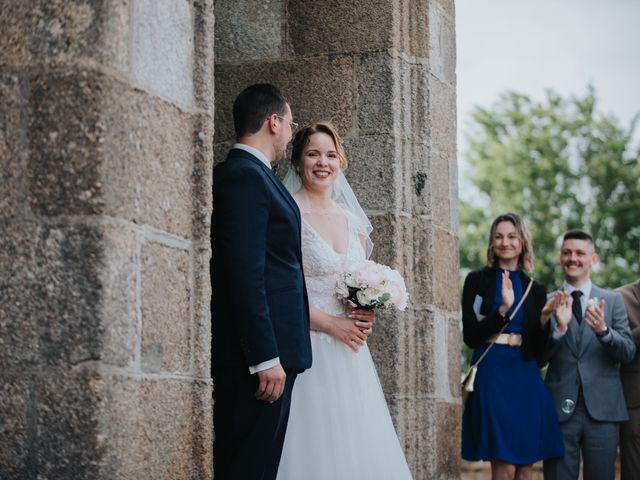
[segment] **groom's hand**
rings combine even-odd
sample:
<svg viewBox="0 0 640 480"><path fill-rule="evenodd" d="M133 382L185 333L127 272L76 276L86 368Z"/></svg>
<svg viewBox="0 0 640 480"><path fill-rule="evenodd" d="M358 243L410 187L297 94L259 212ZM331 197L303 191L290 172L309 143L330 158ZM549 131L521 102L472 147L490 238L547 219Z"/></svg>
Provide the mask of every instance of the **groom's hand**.
<svg viewBox="0 0 640 480"><path fill-rule="evenodd" d="M282 394L284 390L286 375L281 365L279 364L271 368L258 372L259 382L258 388L255 395L257 399L271 403L275 402Z"/></svg>

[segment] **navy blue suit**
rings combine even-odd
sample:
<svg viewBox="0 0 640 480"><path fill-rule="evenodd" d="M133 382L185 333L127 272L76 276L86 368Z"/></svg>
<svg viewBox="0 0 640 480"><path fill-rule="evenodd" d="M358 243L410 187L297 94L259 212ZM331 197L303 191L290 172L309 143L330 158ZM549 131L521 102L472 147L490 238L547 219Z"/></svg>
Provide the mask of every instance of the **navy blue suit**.
<svg viewBox="0 0 640 480"><path fill-rule="evenodd" d="M239 149L232 149L225 160L214 169L213 178L212 253L211 265L212 287L212 375L214 382L214 426L216 440L214 446L214 467L217 480L234 479L275 479L285 433L293 384L296 374L311 366L311 349L309 331L309 310L301 259L301 222L299 210L293 199L271 169L250 153ZM272 404L254 399L258 384L258 376L249 374L249 367L278 357L287 375L285 391L281 398Z"/></svg>

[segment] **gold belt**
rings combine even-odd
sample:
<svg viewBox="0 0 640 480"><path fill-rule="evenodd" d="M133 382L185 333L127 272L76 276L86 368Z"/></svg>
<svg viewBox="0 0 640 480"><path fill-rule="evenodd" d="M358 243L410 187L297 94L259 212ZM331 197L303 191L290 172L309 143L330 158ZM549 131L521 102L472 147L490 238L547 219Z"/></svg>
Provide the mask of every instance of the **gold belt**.
<svg viewBox="0 0 640 480"><path fill-rule="evenodd" d="M508 345L512 347L522 346L522 335L518 333L503 333L501 334L496 334L490 337L487 341L487 343L492 343Z"/></svg>

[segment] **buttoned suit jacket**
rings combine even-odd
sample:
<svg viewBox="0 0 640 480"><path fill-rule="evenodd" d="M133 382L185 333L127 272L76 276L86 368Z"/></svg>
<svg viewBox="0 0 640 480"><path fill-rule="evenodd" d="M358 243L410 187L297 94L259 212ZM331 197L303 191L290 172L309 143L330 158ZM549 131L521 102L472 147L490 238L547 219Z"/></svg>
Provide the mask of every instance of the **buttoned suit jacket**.
<svg viewBox="0 0 640 480"><path fill-rule="evenodd" d="M212 247L211 269L212 291L212 368L237 367L249 367L278 357L283 368L301 371L311 366L309 307L302 265L300 212L294 200L270 168L253 155L241 149L232 149L225 160L214 168L213 181Z"/></svg>
<svg viewBox="0 0 640 480"><path fill-rule="evenodd" d="M562 409L563 403L567 400L577 403L580 385L582 385L584 402L591 417L598 421L617 422L626 421L628 417L618 369L618 365L632 360L636 350L629 327L626 311L620 294L605 290L593 285L589 298L597 297L605 300L605 321L612 336L612 341L607 344L598 339L584 319L579 326L574 316L565 334L556 341L552 335L557 323L555 315L550 316L551 328L543 359L549 363L545 379L545 383L551 394L560 422L568 421L575 409Z"/></svg>
<svg viewBox="0 0 640 480"><path fill-rule="evenodd" d="M636 354L631 362L621 365L620 370L620 374L625 398L628 409L640 407L640 354L636 350ZM626 308L632 337L637 347L640 345L640 280L621 287L615 291L621 294Z"/></svg>

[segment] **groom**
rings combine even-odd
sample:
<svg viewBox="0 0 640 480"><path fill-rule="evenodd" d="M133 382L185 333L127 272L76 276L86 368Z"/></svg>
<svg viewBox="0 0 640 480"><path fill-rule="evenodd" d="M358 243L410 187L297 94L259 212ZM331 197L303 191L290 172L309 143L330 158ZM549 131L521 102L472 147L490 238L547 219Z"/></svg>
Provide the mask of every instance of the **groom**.
<svg viewBox="0 0 640 480"><path fill-rule="evenodd" d="M308 302L302 267L301 250L301 222L299 210L293 199L271 169L271 163L283 159L292 136L293 121L290 106L277 88L267 83L247 87L234 101L233 114L237 141L224 161L213 169L212 255L211 264L212 296L212 376L214 384L214 466L216 480L270 480L276 478L288 419L293 384L297 374L311 366Z"/></svg>

